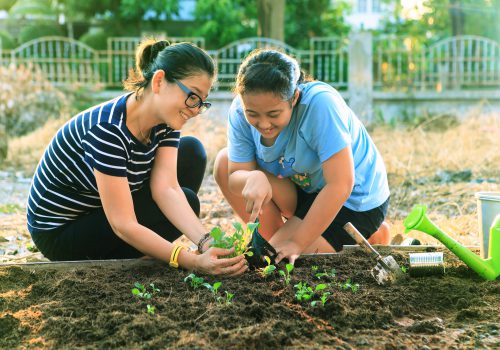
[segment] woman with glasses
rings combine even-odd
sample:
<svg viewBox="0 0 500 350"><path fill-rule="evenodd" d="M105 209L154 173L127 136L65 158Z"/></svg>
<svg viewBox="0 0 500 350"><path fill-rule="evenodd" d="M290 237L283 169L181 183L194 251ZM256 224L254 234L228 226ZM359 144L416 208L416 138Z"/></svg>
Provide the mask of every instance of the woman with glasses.
<svg viewBox="0 0 500 350"><path fill-rule="evenodd" d="M258 218L261 225L259 231L277 251L276 262L286 258L292 263L301 253L332 252L342 250L344 244L356 244L343 227L349 221L372 243L387 244L391 236L384 221L389 201L389 191L385 167L381 156L361 122L347 105L338 92L327 84L306 78L296 60L286 54L272 50L256 50L246 58L239 69L235 90L237 94L229 111L228 124L228 147L218 154L214 167L215 178L227 200L245 222L252 222Z"/></svg>
<svg viewBox="0 0 500 350"><path fill-rule="evenodd" d="M49 260L111 259L149 256L164 261L172 266L213 274L238 275L248 269L243 256L226 259L217 259L233 251L207 247L207 231L199 221L200 205L197 195L205 172L206 154L200 142L192 137L180 137L180 130L187 121L210 107L210 103L205 101L215 79L214 61L203 50L189 43L169 44L165 41L146 40L138 48L136 54L136 67L124 83L126 94L83 111L67 122L57 133L47 148L38 166L32 182L27 205L28 228L36 245ZM199 246L195 254L172 242L183 234Z"/></svg>

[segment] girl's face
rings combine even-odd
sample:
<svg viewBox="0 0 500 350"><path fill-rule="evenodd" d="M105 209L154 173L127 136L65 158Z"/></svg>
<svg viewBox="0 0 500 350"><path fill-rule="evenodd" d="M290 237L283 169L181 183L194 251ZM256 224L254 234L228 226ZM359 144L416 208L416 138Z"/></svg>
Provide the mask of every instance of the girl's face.
<svg viewBox="0 0 500 350"><path fill-rule="evenodd" d="M156 109L156 113L157 119L167 124L174 130L179 130L190 119L196 116L200 113L200 106L192 107L187 106L196 105L200 98L205 103L213 83L213 79L208 74L202 73L190 76L171 83L166 81L164 73L162 70L156 72L152 82ZM157 73L160 76L156 77Z"/></svg>
<svg viewBox="0 0 500 350"><path fill-rule="evenodd" d="M271 92L258 92L256 93L246 93L241 96L242 104L245 116L247 120L253 127L257 129L264 139L268 141L274 142L282 130L289 124L293 110L293 108L297 101L298 95L297 91L291 101L283 101L282 98Z"/></svg>

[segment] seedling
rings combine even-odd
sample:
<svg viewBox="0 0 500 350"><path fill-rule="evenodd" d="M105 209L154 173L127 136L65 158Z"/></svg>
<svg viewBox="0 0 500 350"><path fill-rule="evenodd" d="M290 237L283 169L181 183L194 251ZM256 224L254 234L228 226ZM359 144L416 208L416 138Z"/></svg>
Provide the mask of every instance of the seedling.
<svg viewBox="0 0 500 350"><path fill-rule="evenodd" d="M271 264L271 261L269 257L268 256L264 256L265 261L267 262L267 266L259 270L261 271L260 273L262 277L267 277L273 273L276 269L276 266Z"/></svg>
<svg viewBox="0 0 500 350"><path fill-rule="evenodd" d="M217 300L217 295L219 287L223 284L220 282L216 282L212 285L209 283L203 283L202 286L206 287L213 295Z"/></svg>
<svg viewBox="0 0 500 350"><path fill-rule="evenodd" d="M228 235L218 227L213 228L210 233L213 239L213 241L210 246L213 247L217 247L226 249L230 249L234 247L234 253L226 257L232 257L244 254L248 256L252 256L253 252L249 251L248 243L250 242L252 235L255 230L259 225L258 223L247 223L245 230L239 222L236 222L232 224L236 231L232 235Z"/></svg>
<svg viewBox="0 0 500 350"><path fill-rule="evenodd" d="M327 288L329 286L326 284L320 284L316 285L315 289L313 291L313 287L308 286L307 282L299 282L299 284L295 285L294 288L298 289L298 290L295 295L296 299L299 301L307 301L311 299L314 295L315 292L323 290Z"/></svg>
<svg viewBox="0 0 500 350"><path fill-rule="evenodd" d="M153 283L150 283L149 286L151 290L149 292L146 286L138 282L137 282L133 285L136 287L131 290L131 291L134 296L148 300L149 300L153 297L152 296L161 291L160 290L160 289L156 287ZM154 305L148 304L147 305L147 313L153 315L154 315L156 310Z"/></svg>
<svg viewBox="0 0 500 350"><path fill-rule="evenodd" d="M331 269L328 273L327 271L319 272L315 273L315 277L319 279L322 279L320 278L325 277L336 278L336 271L335 269Z"/></svg>
<svg viewBox="0 0 500 350"><path fill-rule="evenodd" d="M196 289L200 287L204 284L204 279L201 277L196 276L194 273L192 273L185 277L184 282L186 282L190 281L190 286L194 289Z"/></svg>
<svg viewBox="0 0 500 350"><path fill-rule="evenodd" d="M404 266L401 266L401 270L403 273L407 273L408 269Z"/></svg>
<svg viewBox="0 0 500 350"><path fill-rule="evenodd" d="M287 263L285 267L285 270L279 270L279 274L283 277L284 282L287 287L290 283L291 277L291 272L293 271L294 267L294 265L290 263Z"/></svg>
<svg viewBox="0 0 500 350"><path fill-rule="evenodd" d="M151 292L148 291L144 284L137 282L133 285L136 287L131 290L132 294L138 297L146 299L151 299L152 295L157 294L155 293L160 292L160 289L156 288L152 282L149 286L151 287Z"/></svg>
<svg viewBox="0 0 500 350"><path fill-rule="evenodd" d="M351 289L352 292L355 293L359 290L359 284L355 283L355 284L352 283L350 279L349 278L346 282L342 283L339 284L340 287L345 290L350 289Z"/></svg>
<svg viewBox="0 0 500 350"><path fill-rule="evenodd" d="M235 295L227 291L225 291L225 298L221 296L217 297L217 299L216 299L219 304L231 305L232 304L232 300L234 296Z"/></svg>
<svg viewBox="0 0 500 350"><path fill-rule="evenodd" d="M320 298L320 300L316 300L311 302L311 304L313 307L317 305L319 305L324 306L328 299L329 295L331 295L331 293L329 292L324 292Z"/></svg>
<svg viewBox="0 0 500 350"><path fill-rule="evenodd" d="M154 315L156 310L155 306L153 306L149 304L147 304L147 313L151 315Z"/></svg>

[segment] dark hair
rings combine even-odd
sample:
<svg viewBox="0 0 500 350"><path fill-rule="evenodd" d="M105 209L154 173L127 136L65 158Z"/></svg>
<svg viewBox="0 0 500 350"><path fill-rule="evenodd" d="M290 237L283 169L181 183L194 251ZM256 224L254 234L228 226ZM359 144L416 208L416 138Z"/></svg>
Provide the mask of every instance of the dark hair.
<svg viewBox="0 0 500 350"><path fill-rule="evenodd" d="M304 72L300 70L298 62L293 58L285 53L271 49L258 49L251 52L245 59L241 65L237 77L234 92L241 95L251 92L271 92L279 96L284 100L290 100L293 96L298 85L307 81L312 81L310 77L306 76Z"/></svg>
<svg viewBox="0 0 500 350"><path fill-rule="evenodd" d="M200 73L207 73L212 79L215 75L215 65L212 59L205 51L191 43L183 42L170 45L169 41L163 40L157 41L154 39L146 39L139 44L136 50L136 56L135 69L130 69L129 76L123 83L125 90L136 92L136 97L140 97L143 91L149 84L155 72L160 69L165 71L165 79L169 82L174 82L174 79L182 79Z"/></svg>

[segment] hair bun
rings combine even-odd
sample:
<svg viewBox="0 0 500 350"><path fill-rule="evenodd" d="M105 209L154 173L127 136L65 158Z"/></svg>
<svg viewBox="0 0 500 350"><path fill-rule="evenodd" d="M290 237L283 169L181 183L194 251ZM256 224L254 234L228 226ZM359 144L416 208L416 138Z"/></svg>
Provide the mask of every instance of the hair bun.
<svg viewBox="0 0 500 350"><path fill-rule="evenodd" d="M147 39L141 43L138 50L136 60L136 64L140 71L144 72L149 68L156 58L161 51L170 45L169 41L163 40L156 41L153 39Z"/></svg>

